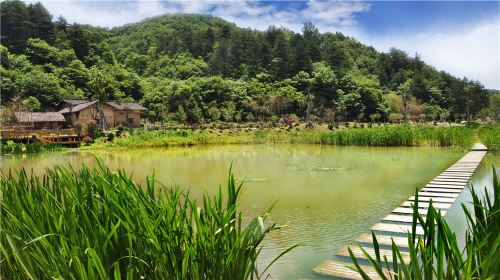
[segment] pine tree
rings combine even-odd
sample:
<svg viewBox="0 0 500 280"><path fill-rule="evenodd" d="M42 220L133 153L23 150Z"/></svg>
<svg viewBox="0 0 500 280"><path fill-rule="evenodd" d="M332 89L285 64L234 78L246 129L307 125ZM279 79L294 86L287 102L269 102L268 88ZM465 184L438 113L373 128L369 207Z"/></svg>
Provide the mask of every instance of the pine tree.
<svg viewBox="0 0 500 280"><path fill-rule="evenodd" d="M55 40L55 26L52 22L52 16L43 5L39 1L35 4L30 4L28 7L29 16L31 24L31 36L33 37L40 38L49 43L49 44L53 44Z"/></svg>
<svg viewBox="0 0 500 280"><path fill-rule="evenodd" d="M7 1L0 2L1 20L1 38L2 44L8 47L11 52L16 53L21 53L25 49L26 41L30 36L30 19L28 9L23 2L17 0Z"/></svg>

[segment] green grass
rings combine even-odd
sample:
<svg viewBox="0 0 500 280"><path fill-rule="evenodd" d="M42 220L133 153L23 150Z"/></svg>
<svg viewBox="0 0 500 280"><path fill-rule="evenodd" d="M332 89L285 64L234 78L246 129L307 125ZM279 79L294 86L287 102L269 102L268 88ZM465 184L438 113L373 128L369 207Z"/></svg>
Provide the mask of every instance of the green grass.
<svg viewBox="0 0 500 280"><path fill-rule="evenodd" d="M451 146L469 148L474 142L474 129L465 127L438 127L422 125L389 125L387 126L337 129L333 131L322 128L307 129L303 128L268 128L256 130L177 130L137 131L126 137L119 137L108 143L95 144L89 149L104 147L150 147L185 146L203 144L231 144L254 143L296 143L338 145L375 146Z"/></svg>
<svg viewBox="0 0 500 280"><path fill-rule="evenodd" d="M270 210L244 224L242 214L237 211L237 200L240 195L241 185L236 186L233 174L229 172L226 198L224 200L221 188L215 197L204 196L202 202L198 203L177 189L167 188L155 181L154 177L147 178L145 189L133 181L122 171L112 171L98 160L94 169L84 165L78 169L61 165L47 170L42 179L23 170L15 173L1 174L1 203L2 211L0 239L1 243L1 279L241 279L258 278L265 275L266 269L258 271L256 261L262 247L262 242L268 233L277 229L276 225L266 222Z"/></svg>
<svg viewBox="0 0 500 280"><path fill-rule="evenodd" d="M0 144L0 154L4 155L5 154L16 154L29 153L48 152L61 150L62 146L56 144L48 143L37 142L22 144L24 143L16 143L9 141L5 144Z"/></svg>
<svg viewBox="0 0 500 280"><path fill-rule="evenodd" d="M487 146L489 150L495 151L499 151L500 149L500 127L498 126L485 126L480 128L479 127L478 133L479 139Z"/></svg>
<svg viewBox="0 0 500 280"><path fill-rule="evenodd" d="M421 125L414 126L408 125L394 125L392 126L387 126L367 128L354 128L341 130L329 133L323 133L321 136L321 143L325 144L342 145L371 146L447 146L470 147L473 143L473 130L465 127L433 127Z"/></svg>
<svg viewBox="0 0 500 280"><path fill-rule="evenodd" d="M472 187L473 211L462 205L463 210L468 222L468 229L466 235L466 244L464 250L460 250L455 234L438 211L433 207L431 202L425 219L418 211L418 191L415 201L412 228L412 232L408 234L409 253L411 258L410 263L404 263L400 250L393 242L392 247L393 263L388 262L386 258L382 259L380 256L379 247L376 236L372 233L376 258L370 257L364 249L360 246L372 267L376 270L381 279L500 279L500 186L494 166L493 169L493 196L485 190L485 199L481 200ZM350 255L355 265L355 270L365 279L370 279L359 265L358 261L349 248ZM423 236L416 236L415 231L417 224L422 226L424 232Z"/></svg>

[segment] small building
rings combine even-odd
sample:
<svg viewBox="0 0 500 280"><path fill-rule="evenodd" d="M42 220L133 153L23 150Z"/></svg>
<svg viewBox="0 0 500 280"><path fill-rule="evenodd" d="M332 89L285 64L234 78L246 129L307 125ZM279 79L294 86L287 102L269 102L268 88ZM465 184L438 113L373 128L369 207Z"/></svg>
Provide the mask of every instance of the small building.
<svg viewBox="0 0 500 280"><path fill-rule="evenodd" d="M109 106L113 107L114 115L114 126L121 124L128 127L141 127L141 116L147 109L141 105L137 103L126 103L106 102L105 104L109 105Z"/></svg>
<svg viewBox="0 0 500 280"><path fill-rule="evenodd" d="M111 128L119 125L123 125L129 127L140 127L141 123L141 114L147 110L146 108L136 103L120 103L108 101L102 104L103 113L105 121L105 128ZM86 102L70 100L65 102L70 106L59 111L59 113L63 114L68 124L74 127L80 127L84 133L89 126L99 124L99 118L100 118L98 101L88 101Z"/></svg>
<svg viewBox="0 0 500 280"><path fill-rule="evenodd" d="M15 112L14 114L16 123L19 125L36 129L56 129L64 127L66 124L66 120L64 116L59 112Z"/></svg>

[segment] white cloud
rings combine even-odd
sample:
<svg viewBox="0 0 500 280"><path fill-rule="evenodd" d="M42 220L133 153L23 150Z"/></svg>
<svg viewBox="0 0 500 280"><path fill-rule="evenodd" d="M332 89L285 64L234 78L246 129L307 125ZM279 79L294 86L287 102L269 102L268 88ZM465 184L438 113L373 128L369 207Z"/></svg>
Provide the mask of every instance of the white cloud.
<svg viewBox="0 0 500 280"><path fill-rule="evenodd" d="M436 32L416 34L407 34L389 35L381 37L373 37L361 34L357 36L362 42L372 45L377 49L382 51L386 51L391 47L396 47L405 50L411 55L418 53L421 55L422 60L440 70L443 70L457 76L481 81L487 88L500 89L500 23L498 19L481 22L463 29L445 33Z"/></svg>

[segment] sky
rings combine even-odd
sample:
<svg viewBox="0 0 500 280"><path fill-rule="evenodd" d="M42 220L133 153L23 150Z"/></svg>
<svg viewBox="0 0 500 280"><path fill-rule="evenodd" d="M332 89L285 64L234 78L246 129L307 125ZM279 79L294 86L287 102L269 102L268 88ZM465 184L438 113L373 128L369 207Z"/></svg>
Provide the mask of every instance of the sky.
<svg viewBox="0 0 500 280"><path fill-rule="evenodd" d="M162 1L155 0L143 1L120 1L42 0L43 5L56 17L62 15L67 21L106 27L114 27L167 13L194 13L214 15L235 23L241 27L264 30L270 25L281 26L299 32L306 21L310 21L318 27L321 32L335 32L339 31L381 51L388 51L392 46L401 49L413 56L418 53L424 61L439 69L457 76L481 81L487 88L500 89L500 1L318 1L314 0L294 1Z"/></svg>

